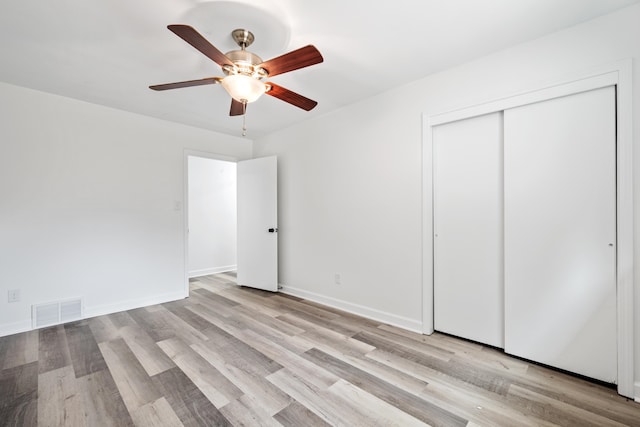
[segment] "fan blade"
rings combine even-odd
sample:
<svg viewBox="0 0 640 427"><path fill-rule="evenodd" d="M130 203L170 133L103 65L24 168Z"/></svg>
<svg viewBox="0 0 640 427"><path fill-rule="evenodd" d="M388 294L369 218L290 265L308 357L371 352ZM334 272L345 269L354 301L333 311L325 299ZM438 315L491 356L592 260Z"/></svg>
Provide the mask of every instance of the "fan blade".
<svg viewBox="0 0 640 427"><path fill-rule="evenodd" d="M233 98L232 99L230 111L230 116L233 116L244 115L246 111L246 104L244 104L240 102Z"/></svg>
<svg viewBox="0 0 640 427"><path fill-rule="evenodd" d="M223 79L219 77L210 77L212 78L207 78L196 80L187 81L171 83L154 85L148 87L153 90L160 91L179 88L212 84L218 83Z"/></svg>
<svg viewBox="0 0 640 427"><path fill-rule="evenodd" d="M269 77L288 72L323 62L323 58L319 51L312 45L309 45L304 47L282 55L262 63L258 66L267 71Z"/></svg>
<svg viewBox="0 0 640 427"><path fill-rule="evenodd" d="M270 82L265 83L271 87L266 93L267 94L275 97L307 111L309 111L314 108L317 104L317 102L296 93L287 89L277 85Z"/></svg>
<svg viewBox="0 0 640 427"><path fill-rule="evenodd" d="M179 24L168 25L168 29L169 29L185 41L191 45L220 66L227 65L234 66L233 62L223 53L206 40L206 39L193 28L191 26Z"/></svg>

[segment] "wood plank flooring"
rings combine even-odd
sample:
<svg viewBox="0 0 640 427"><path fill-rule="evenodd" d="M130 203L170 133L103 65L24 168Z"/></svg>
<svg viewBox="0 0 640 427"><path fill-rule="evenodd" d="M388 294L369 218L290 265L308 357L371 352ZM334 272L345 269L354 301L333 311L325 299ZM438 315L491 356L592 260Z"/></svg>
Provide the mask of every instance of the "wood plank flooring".
<svg viewBox="0 0 640 427"><path fill-rule="evenodd" d="M420 335L293 297L238 287L232 273L192 279L189 299L89 319L0 338L0 426L374 426L382 425L413 426L640 426L640 405L618 395L611 388L514 358L494 349L437 333L430 336Z"/></svg>

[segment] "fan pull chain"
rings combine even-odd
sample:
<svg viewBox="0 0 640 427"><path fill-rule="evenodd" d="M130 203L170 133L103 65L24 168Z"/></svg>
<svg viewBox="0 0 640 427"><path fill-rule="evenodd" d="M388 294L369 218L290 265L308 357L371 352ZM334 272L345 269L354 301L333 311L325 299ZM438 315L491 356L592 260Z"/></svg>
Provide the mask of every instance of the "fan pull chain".
<svg viewBox="0 0 640 427"><path fill-rule="evenodd" d="M243 121L242 136L245 137L247 132L246 123L246 101L244 101L242 102L243 108Z"/></svg>

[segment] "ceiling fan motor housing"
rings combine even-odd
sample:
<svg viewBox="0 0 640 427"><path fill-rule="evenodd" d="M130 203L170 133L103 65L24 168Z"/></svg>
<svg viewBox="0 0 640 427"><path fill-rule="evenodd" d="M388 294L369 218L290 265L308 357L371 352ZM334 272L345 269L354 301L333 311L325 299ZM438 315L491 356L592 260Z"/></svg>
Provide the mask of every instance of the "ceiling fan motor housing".
<svg viewBox="0 0 640 427"><path fill-rule="evenodd" d="M227 65L223 66L223 71L226 75L241 74L250 76L259 79L265 78L269 75L264 69L257 66L263 62L262 59L258 56L246 50L235 50L226 53L225 55L234 63L233 67Z"/></svg>

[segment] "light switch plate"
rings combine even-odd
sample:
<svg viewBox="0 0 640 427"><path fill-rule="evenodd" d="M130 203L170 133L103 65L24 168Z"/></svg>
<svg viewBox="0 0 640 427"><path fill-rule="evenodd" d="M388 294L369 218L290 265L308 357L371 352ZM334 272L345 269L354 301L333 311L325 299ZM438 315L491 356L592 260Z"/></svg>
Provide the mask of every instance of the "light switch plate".
<svg viewBox="0 0 640 427"><path fill-rule="evenodd" d="M9 303L14 302L18 302L20 299L20 290L16 289L12 290L9 290L8 293L8 301Z"/></svg>

